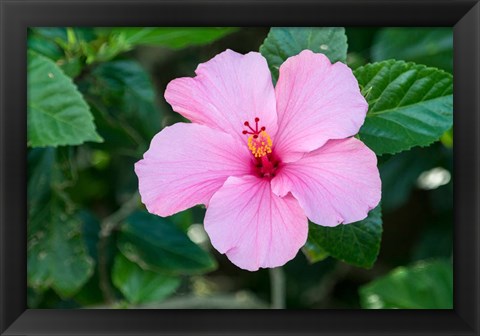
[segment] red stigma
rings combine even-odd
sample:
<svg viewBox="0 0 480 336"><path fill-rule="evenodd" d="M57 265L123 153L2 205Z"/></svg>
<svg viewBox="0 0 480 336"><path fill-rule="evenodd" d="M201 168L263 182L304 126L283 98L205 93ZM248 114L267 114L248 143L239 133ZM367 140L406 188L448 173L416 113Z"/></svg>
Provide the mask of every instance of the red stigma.
<svg viewBox="0 0 480 336"><path fill-rule="evenodd" d="M261 132L266 130L266 128L267 127L263 126L259 129L258 124L260 120L258 117L255 117L254 122L255 120L255 129L253 129L250 125L248 121L245 121L243 125L249 128L249 130L244 130L243 129L242 134L249 134L254 135L254 138L258 138L258 134Z"/></svg>

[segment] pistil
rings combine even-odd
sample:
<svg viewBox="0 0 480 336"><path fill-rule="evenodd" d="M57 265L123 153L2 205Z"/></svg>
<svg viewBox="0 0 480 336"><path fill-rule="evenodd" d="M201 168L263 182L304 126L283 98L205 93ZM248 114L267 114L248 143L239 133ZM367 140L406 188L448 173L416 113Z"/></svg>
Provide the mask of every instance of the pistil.
<svg viewBox="0 0 480 336"><path fill-rule="evenodd" d="M270 136L266 131L266 127L263 126L259 128L259 123L260 119L258 117L254 119L255 121L255 128L252 127L248 121L244 121L244 126L248 127L248 130L244 130L241 132L245 135L249 134L248 141L248 146L256 160L255 169L260 177L270 178L274 177L279 165L279 161L273 158L273 143Z"/></svg>

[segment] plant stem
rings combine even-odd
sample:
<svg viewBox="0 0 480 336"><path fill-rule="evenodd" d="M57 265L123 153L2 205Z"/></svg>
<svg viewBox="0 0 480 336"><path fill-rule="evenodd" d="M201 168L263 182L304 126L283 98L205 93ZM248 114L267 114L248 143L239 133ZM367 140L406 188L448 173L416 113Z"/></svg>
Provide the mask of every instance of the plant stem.
<svg viewBox="0 0 480 336"><path fill-rule="evenodd" d="M107 217L102 221L101 226L100 239L105 236L109 236L122 222L122 221L138 208L139 203L140 199L138 192L136 192L124 203L122 205L118 210Z"/></svg>
<svg viewBox="0 0 480 336"><path fill-rule="evenodd" d="M99 234L99 239L97 247L98 253L98 259L99 285L102 291L105 301L110 304L114 302L115 298L115 295L110 283L109 277L107 244L112 232L122 224L123 220L138 208L140 198L138 193L135 193L130 199L123 204L118 210L107 217L101 222L101 228Z"/></svg>
<svg viewBox="0 0 480 336"><path fill-rule="evenodd" d="M281 267L269 269L270 280L271 290L271 309L285 309L286 293L286 288L285 283L286 285L285 275L283 270Z"/></svg>

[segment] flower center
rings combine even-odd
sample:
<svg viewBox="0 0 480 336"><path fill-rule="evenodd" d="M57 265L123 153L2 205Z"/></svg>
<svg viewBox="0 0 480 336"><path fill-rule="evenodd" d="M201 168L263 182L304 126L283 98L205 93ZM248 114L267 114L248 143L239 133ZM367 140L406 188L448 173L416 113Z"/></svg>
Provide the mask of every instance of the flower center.
<svg viewBox="0 0 480 336"><path fill-rule="evenodd" d="M256 174L261 177L273 178L275 175L280 163L273 155L272 148L273 143L271 137L266 131L266 127L263 126L259 128L259 123L260 119L257 117L254 119L255 123L255 128L252 127L248 121L244 121L244 126L248 127L248 129L241 132L245 135L249 135L248 140L248 147L252 153L255 159L254 166L254 170Z"/></svg>
<svg viewBox="0 0 480 336"><path fill-rule="evenodd" d="M257 135L250 135L248 139L248 146L252 153L255 157L262 157L272 152L271 148L272 144L272 141L270 137L266 131L262 131Z"/></svg>
<svg viewBox="0 0 480 336"><path fill-rule="evenodd" d="M266 131L265 127L258 128L259 117L255 118L255 130L251 127L248 121L244 121L244 125L249 128L249 130L245 130L241 133L245 134L250 134L248 138L248 146L254 157L259 158L266 156L268 154L272 153L272 141L269 135Z"/></svg>

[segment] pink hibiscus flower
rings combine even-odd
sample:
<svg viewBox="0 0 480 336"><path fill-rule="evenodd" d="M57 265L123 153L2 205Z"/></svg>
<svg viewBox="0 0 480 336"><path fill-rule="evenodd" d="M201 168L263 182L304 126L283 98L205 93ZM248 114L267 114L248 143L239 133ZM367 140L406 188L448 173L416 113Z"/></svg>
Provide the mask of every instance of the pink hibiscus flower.
<svg viewBox="0 0 480 336"><path fill-rule="evenodd" d="M204 225L213 246L239 267L252 271L264 268L281 266L294 257L307 240L308 220L323 226L334 226L362 220L380 202L381 186L375 154L359 140L353 137L364 122L368 106L350 69L342 63L331 64L326 56L306 50L284 62L280 67L278 83L274 88L266 61L260 53L253 52L243 55L227 49L207 62L199 65L194 78L179 78L170 82L164 96L175 110L193 123L178 123L164 129L153 138L149 149L135 166L141 197L149 212L162 216L168 216L199 204L207 206Z"/></svg>

